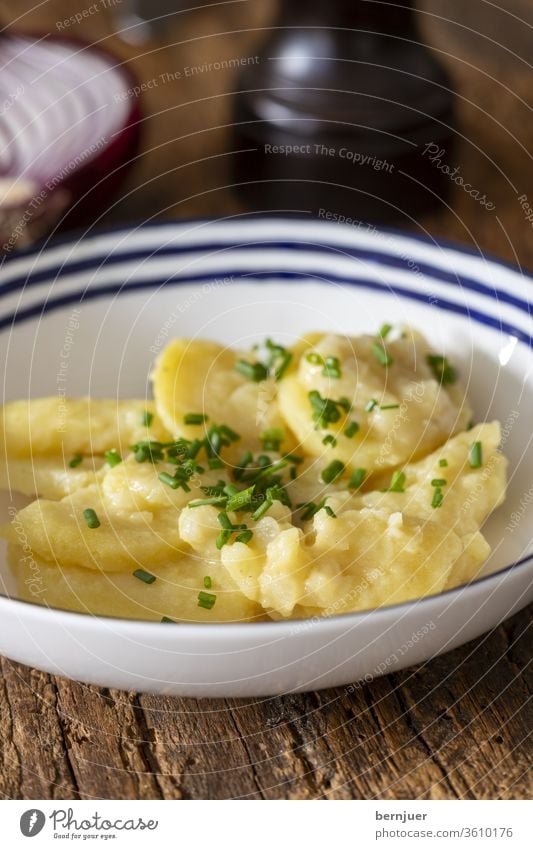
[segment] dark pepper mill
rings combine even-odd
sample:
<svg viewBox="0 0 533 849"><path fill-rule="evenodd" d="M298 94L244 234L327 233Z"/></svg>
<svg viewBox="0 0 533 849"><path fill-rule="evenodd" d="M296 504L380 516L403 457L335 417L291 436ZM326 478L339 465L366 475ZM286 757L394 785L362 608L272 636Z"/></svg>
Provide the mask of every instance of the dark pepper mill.
<svg viewBox="0 0 533 849"><path fill-rule="evenodd" d="M429 157L440 149L440 161L449 161L454 129L453 92L448 75L421 39L410 0L382 3L377 0L292 0L284 3L256 64L248 64L241 77L234 110L234 150L246 151L233 155L235 190L248 209L309 211L321 218L349 217L367 221L411 221L421 212L437 208L449 191L449 180Z"/></svg>

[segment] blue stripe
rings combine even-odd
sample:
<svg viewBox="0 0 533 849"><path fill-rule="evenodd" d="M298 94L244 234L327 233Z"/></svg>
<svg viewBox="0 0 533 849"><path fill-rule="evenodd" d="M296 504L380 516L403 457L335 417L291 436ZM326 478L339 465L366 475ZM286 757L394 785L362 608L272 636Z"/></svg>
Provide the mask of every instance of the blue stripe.
<svg viewBox="0 0 533 849"><path fill-rule="evenodd" d="M313 282L323 285L335 284L352 286L399 296L470 318L479 323L496 329L503 333L514 336L529 347L533 349L533 340L531 336L513 325L486 313L440 298L436 303L433 296L395 286L391 286L368 280L357 280L329 275L327 281L310 274L305 274L298 272L286 272L274 273L270 271L260 274L255 270L248 272L233 272L226 270L224 276L232 277L232 283L243 282L261 283L262 281ZM212 281L215 275L210 274L182 279L171 279L163 283L160 278L134 283L111 284L103 287L80 290L50 299L44 303L37 304L0 319L0 330L48 313L65 306L107 296L169 286L182 285Z"/></svg>
<svg viewBox="0 0 533 849"><path fill-rule="evenodd" d="M240 222L265 222L278 224L282 228L287 223L317 223L326 228L340 227L348 229L353 225L338 222L328 221L299 213L285 213L281 216L276 213L250 211L216 218L211 216L185 217L166 221L156 220L132 222L127 228L123 223L94 229L76 228L65 234L53 234L3 257L0 261L0 268L21 258L40 255L44 249L53 249L80 242L86 243L106 235L126 234L143 230L153 230L159 228L163 231L171 230L177 225L201 227L216 224L220 226L231 225ZM490 251L481 252L477 249L451 239L410 232L396 228L379 225L375 232L407 239L430 246L432 248L456 252L479 260L483 259L533 281L533 268L520 267L515 263L503 259Z"/></svg>
<svg viewBox="0 0 533 849"><path fill-rule="evenodd" d="M18 277L6 283L0 283L0 298L10 293L70 274L113 266L122 263L175 255L187 255L196 253L221 254L228 252L245 252L261 248L272 251L285 250L303 253L336 254L357 260L374 262L383 267L397 268L413 272L407 258L384 254L377 250L361 249L327 244L319 245L304 242L282 241L271 242L259 241L243 244L216 242L203 243L193 246L157 246L153 249L136 250L129 252L105 254L99 254L83 260L66 262L53 268L38 270L27 275ZM491 287L465 276L455 274L422 262L413 262L418 270L429 277L454 286L483 295L512 306L529 315L533 314L533 304L505 291Z"/></svg>

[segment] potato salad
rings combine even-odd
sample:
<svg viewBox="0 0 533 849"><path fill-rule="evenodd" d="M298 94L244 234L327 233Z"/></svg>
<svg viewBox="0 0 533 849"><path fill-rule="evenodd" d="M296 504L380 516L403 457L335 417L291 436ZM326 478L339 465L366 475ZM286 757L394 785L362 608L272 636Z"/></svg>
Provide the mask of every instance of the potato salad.
<svg viewBox="0 0 533 849"><path fill-rule="evenodd" d="M376 333L354 337L330 333L311 333L289 346L269 338L245 353L208 340L174 338L158 357L152 376L153 400L43 398L8 403L2 408L0 487L26 496L27 505L11 512L11 519L2 529L20 598L40 604L93 614L164 622L238 622L308 618L366 610L438 593L474 579L491 551L481 526L505 498L506 461L499 449L500 423L474 423L457 367L414 329L385 325Z"/></svg>

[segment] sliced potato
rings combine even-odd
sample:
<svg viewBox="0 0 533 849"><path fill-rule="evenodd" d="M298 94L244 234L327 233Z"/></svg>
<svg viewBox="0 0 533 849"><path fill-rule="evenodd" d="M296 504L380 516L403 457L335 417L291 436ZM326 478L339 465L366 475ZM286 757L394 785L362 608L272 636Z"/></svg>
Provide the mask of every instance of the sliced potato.
<svg viewBox="0 0 533 849"><path fill-rule="evenodd" d="M235 458L241 455L244 448L256 451L261 449L260 433L265 430L279 428L285 431L286 439L282 447L289 451L294 445L294 441L279 412L277 400L277 385L273 380L251 381L239 374L235 367L238 359L251 360L249 356L207 340L174 339L164 350L158 359L152 376L154 395L159 415L167 428L174 436L183 436L189 439L202 438L211 424L226 424L241 436L239 442L224 452L224 456ZM201 425L186 425L183 418L189 413L200 413L208 416L208 421Z"/></svg>
<svg viewBox="0 0 533 849"><path fill-rule="evenodd" d="M95 482L97 473L105 464L103 453L114 448L121 454L128 453L130 444L146 439L163 440L170 438L156 415L153 401L140 400L66 399L53 397L24 401L9 402L2 408L0 424L0 456L4 461L0 463L0 488L53 499L64 497L78 488ZM73 468L69 463L79 454L82 461ZM152 418L148 427L144 422L146 413Z"/></svg>
<svg viewBox="0 0 533 849"><path fill-rule="evenodd" d="M404 492L382 492L378 489L355 498L356 505L392 510L400 510L404 513L436 521L457 532L460 536L477 531L488 516L503 502L505 495L507 460L499 450L500 438L500 426L498 422L479 425L452 438L445 445L425 458L402 468L405 475ZM478 468L472 468L469 461L470 447L474 442L480 442L482 447L482 465ZM432 506L436 488L431 481L447 481L440 487L443 501L439 507ZM390 475L377 481L379 487L389 485ZM441 460L446 462L446 466L439 465Z"/></svg>
<svg viewBox="0 0 533 849"><path fill-rule="evenodd" d="M307 355L300 358L298 371L281 382L279 389L279 404L282 415L307 453L313 456L339 460L352 468L364 468L370 473L397 466L427 454L456 432L465 428L471 415L460 384L441 386L425 359L432 351L418 333L406 332L401 337L386 344L386 352L393 362L386 367L374 352L382 347L375 337L365 336L353 338L325 334L313 348L310 362ZM349 402L351 409L348 413L341 405L337 405L338 420L327 424L318 422L313 417L314 410L309 397L309 392L316 392L322 399ZM340 366L340 378L324 375L324 361L335 356ZM360 429L350 438L345 435L346 428L354 421ZM336 444L323 445L326 435L334 436Z"/></svg>
<svg viewBox="0 0 533 849"><path fill-rule="evenodd" d="M62 567L41 559L28 560L19 546L9 546L8 560L17 583L18 594L21 599L52 607L98 615L158 621L164 616L178 622L234 622L264 619L264 613L259 606L243 596L236 588L225 569L220 566L200 566L197 560L185 557L176 562L169 562L159 566L147 567L157 579L149 585L135 577L130 571L95 574L94 570L81 567ZM212 609L198 606L198 593L205 590L203 579L207 574L211 579L210 593L217 597Z"/></svg>

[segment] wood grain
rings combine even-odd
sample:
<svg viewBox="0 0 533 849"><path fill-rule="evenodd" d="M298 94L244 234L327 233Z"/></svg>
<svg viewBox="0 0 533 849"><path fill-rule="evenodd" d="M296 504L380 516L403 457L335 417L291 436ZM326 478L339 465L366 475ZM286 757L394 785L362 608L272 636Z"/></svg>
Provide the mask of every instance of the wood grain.
<svg viewBox="0 0 533 849"><path fill-rule="evenodd" d="M410 798L531 798L531 747L533 677L530 669L532 607L476 641L421 666L377 680L363 687L248 701L170 699L95 688L62 680L2 659L0 685L0 795L16 799L135 798L393 799ZM469 14L470 33L458 27L465 4L425 0L424 30L446 61L459 89L462 135L456 158L463 174L493 200L497 209L489 214L456 186L447 213L418 223L419 229L435 236L449 236L533 268L533 231L517 199L525 193L533 203L531 72L511 51L523 49L524 30L505 11L528 15L526 0L494 4L483 38L483 14ZM229 214L240 207L228 186L230 95L236 82L232 71L218 71L157 85L142 96L144 145L121 200L109 211L107 222L176 215ZM113 35L113 21L104 13L88 18L72 33L107 46L132 67L140 81L148 81L165 72L235 56L252 55L263 28L272 18L273 4L266 1L213 6L181 15L175 25L166 27L164 46L154 41L134 46ZM52 1L25 15L33 4L24 0L4 0L0 17L5 22L18 18L17 27L53 31L58 20L73 14L84 2ZM497 31L499 49L486 46Z"/></svg>

